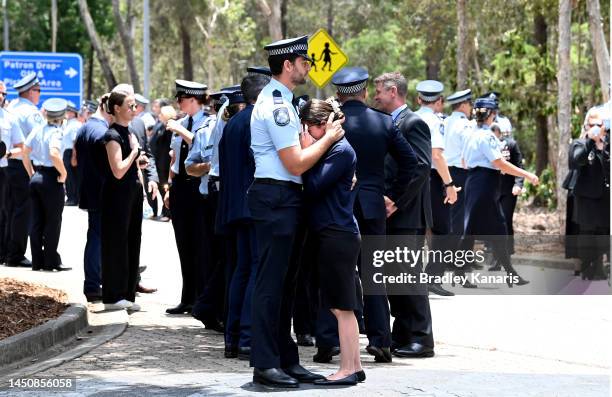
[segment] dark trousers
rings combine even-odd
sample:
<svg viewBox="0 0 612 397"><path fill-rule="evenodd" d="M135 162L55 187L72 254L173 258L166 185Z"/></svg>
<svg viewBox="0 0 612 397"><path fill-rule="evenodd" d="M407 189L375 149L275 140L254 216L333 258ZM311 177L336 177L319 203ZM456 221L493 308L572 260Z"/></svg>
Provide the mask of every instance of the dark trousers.
<svg viewBox="0 0 612 397"><path fill-rule="evenodd" d="M102 282L101 279L101 214L100 210L90 210L88 212L88 224L87 239L84 252L84 294L89 294L98 293Z"/></svg>
<svg viewBox="0 0 612 397"><path fill-rule="evenodd" d="M197 275L195 285L196 294L192 313L195 317L206 320L224 320L225 300L224 260L226 247L224 239L215 233L215 222L218 198L218 192L209 186L209 193L207 197L200 199L204 202L201 204L202 212L200 227L202 233L198 238L199 260L195 263ZM206 237L207 243L203 243L202 235Z"/></svg>
<svg viewBox="0 0 612 397"><path fill-rule="evenodd" d="M6 167L1 167L0 170L0 263L4 263L6 258L7 238L9 231L9 226L7 208L7 184Z"/></svg>
<svg viewBox="0 0 612 397"><path fill-rule="evenodd" d="M465 184L467 176L467 170L462 168L454 167L449 167L451 177L456 186L463 189L457 193L457 201L452 205L448 205L451 219L450 232L451 234L461 236L463 235L464 223L465 202L464 198L465 194Z"/></svg>
<svg viewBox="0 0 612 397"><path fill-rule="evenodd" d="M258 264L255 230L252 224L243 224L236 226L234 231L235 235L236 249L236 265L229 285L228 312L226 323L226 331L225 340L227 345L237 345L241 347L249 347L251 344L251 324L252 296Z"/></svg>
<svg viewBox="0 0 612 397"><path fill-rule="evenodd" d="M138 276L140 253L143 203L142 186L139 181L113 180L112 182L106 181L102 189L101 214L101 255L103 303L114 303L122 299L134 302L135 298Z"/></svg>
<svg viewBox="0 0 612 397"><path fill-rule="evenodd" d="M30 181L30 194L32 215L30 233L30 238L32 258L32 268L50 270L61 265L61 258L57 251L61 231L62 215L64 204L64 189L63 184L57 181L59 174L54 167L39 167Z"/></svg>
<svg viewBox="0 0 612 397"><path fill-rule="evenodd" d="M300 221L299 217L302 204L300 188L260 183L256 181L249 190L248 195L249 205L255 229L259 262L252 298L252 334L250 366L260 368L283 368L299 363L298 349L291 335L291 311L294 292L297 261L290 261L296 232Z"/></svg>
<svg viewBox="0 0 612 397"><path fill-rule="evenodd" d="M513 221L513 217L517 202L517 197L511 193L502 194L500 197L500 202L506 223L508 234L507 240L508 250L509 254L514 254L514 238Z"/></svg>
<svg viewBox="0 0 612 397"><path fill-rule="evenodd" d="M181 178L174 178L176 179L170 189L170 208L172 215L172 223L181 266L182 284L181 303L190 305L194 303L196 292L196 263L199 257L199 250L202 243L201 237L199 233L202 229L202 221L200 216L197 216L198 210L197 206L201 206L202 197L198 189L200 178L185 179Z"/></svg>
<svg viewBox="0 0 612 397"><path fill-rule="evenodd" d="M443 251L450 249L449 244L448 235L451 230L451 222L450 205L444 203L445 191L444 184L437 171L432 171L430 175L431 204L432 210L432 216L433 224L431 228L432 235L431 238L431 249ZM446 266L443 262L431 261L427 266L427 274L434 275L442 276L446 270Z"/></svg>
<svg viewBox="0 0 612 397"><path fill-rule="evenodd" d="M147 201L148 205L152 208L153 216L157 216L158 214L158 201L157 196L152 196L152 192L149 192L148 185L148 184L150 180L147 175L143 173L143 181L145 185L145 189Z"/></svg>
<svg viewBox="0 0 612 397"><path fill-rule="evenodd" d="M67 171L67 176L65 184L66 195L67 197L67 202L74 205L78 204L79 192L78 185L77 168L71 166L71 159L73 151L72 149L66 149L63 154L63 162L65 167Z"/></svg>
<svg viewBox="0 0 612 397"><path fill-rule="evenodd" d="M7 250L6 261L10 263L15 263L23 260L26 252L31 211L29 187L29 177L25 169L21 160L13 159L8 159L8 166L6 170L8 183L7 206L7 214L9 225L9 232L7 238Z"/></svg>
<svg viewBox="0 0 612 397"><path fill-rule="evenodd" d="M388 295L391 310L391 314L394 318L392 330L392 343L394 347L399 347L407 345L411 343L418 343L433 348L434 342L432 328L432 320L430 306L426 286L418 294ZM394 228L388 230L388 234L395 235L414 236L415 238L406 239L410 242L409 250L420 250L424 246L425 236L425 229L404 229ZM416 266L422 268L422 260Z"/></svg>
<svg viewBox="0 0 612 397"><path fill-rule="evenodd" d="M297 253L297 258L300 262L296 285L296 291L293 312L293 323L294 333L301 335L308 334L315 335L315 324L317 315L318 303L317 260L317 247L316 234L307 231L304 243L301 248Z"/></svg>

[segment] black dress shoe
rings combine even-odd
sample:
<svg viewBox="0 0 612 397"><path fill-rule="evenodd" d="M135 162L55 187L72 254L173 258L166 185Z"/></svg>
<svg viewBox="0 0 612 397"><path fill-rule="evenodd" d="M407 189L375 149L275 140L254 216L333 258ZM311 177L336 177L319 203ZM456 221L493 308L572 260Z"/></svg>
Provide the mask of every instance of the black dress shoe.
<svg viewBox="0 0 612 397"><path fill-rule="evenodd" d="M6 266L11 267L28 267L28 268L32 267L32 262L26 258L21 259L23 260L17 261L7 261Z"/></svg>
<svg viewBox="0 0 612 397"><path fill-rule="evenodd" d="M227 345L226 343L224 351L224 357L227 358L237 358L238 356L238 347L234 345Z"/></svg>
<svg viewBox="0 0 612 397"><path fill-rule="evenodd" d="M297 344L299 346L314 346L314 338L309 334L296 334Z"/></svg>
<svg viewBox="0 0 612 397"><path fill-rule="evenodd" d="M298 388L299 384L297 380L288 375L282 370L278 368L274 368L264 369L254 368L253 375L253 383L260 384L272 387L285 388Z"/></svg>
<svg viewBox="0 0 612 397"><path fill-rule="evenodd" d="M456 295L452 292L445 289L439 284L432 284L428 286L429 293L430 292L440 296L453 296Z"/></svg>
<svg viewBox="0 0 612 397"><path fill-rule="evenodd" d="M314 385L325 386L350 386L358 384L358 377L356 373L354 373L344 378L335 380L329 380L325 378L313 381Z"/></svg>
<svg viewBox="0 0 612 397"><path fill-rule="evenodd" d="M282 369L285 373L293 378L297 379L300 383L312 383L317 380L324 379L326 378L319 374L314 373L309 371L300 365L299 364L295 364L291 366Z"/></svg>
<svg viewBox="0 0 612 397"><path fill-rule="evenodd" d="M335 347L318 347L317 352L313 357L313 361L319 363L327 363L331 362L333 356L340 354L340 350L337 346Z"/></svg>
<svg viewBox="0 0 612 397"><path fill-rule="evenodd" d="M355 374L357 377L358 382L362 382L366 380L366 375L364 370L360 370L360 371L355 372Z"/></svg>
<svg viewBox="0 0 612 397"><path fill-rule="evenodd" d="M371 355L375 357L375 362L387 363L392 362L392 358L390 350L391 349L387 347L367 346L366 351Z"/></svg>
<svg viewBox="0 0 612 397"><path fill-rule="evenodd" d="M43 267L42 270L49 271L57 271L59 272L64 271L68 271L73 269L70 267L64 266L61 264L54 267Z"/></svg>
<svg viewBox="0 0 612 397"><path fill-rule="evenodd" d="M248 346L244 347L238 347L237 354L239 360L250 360L250 356L251 348Z"/></svg>
<svg viewBox="0 0 612 397"><path fill-rule="evenodd" d="M430 347L423 345L419 343L409 343L411 344L396 349L392 352L395 356L405 358L425 358L434 356L434 349Z"/></svg>
<svg viewBox="0 0 612 397"><path fill-rule="evenodd" d="M192 309L192 305L183 303L181 303L175 307L166 309L166 313L169 314L180 314L191 313Z"/></svg>

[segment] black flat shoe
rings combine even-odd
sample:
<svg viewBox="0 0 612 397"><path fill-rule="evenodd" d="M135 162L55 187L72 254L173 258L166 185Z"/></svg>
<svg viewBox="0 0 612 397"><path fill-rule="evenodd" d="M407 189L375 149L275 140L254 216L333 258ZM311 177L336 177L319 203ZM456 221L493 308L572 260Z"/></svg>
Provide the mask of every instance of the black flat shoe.
<svg viewBox="0 0 612 397"><path fill-rule="evenodd" d="M60 265L53 267L43 267L42 270L47 271L57 271L59 272L64 271L68 271L73 269L71 267L67 267L60 264Z"/></svg>
<svg viewBox="0 0 612 397"><path fill-rule="evenodd" d="M428 286L428 291L434 294L441 296L452 296L456 295L452 292L445 289L439 284L432 284Z"/></svg>
<svg viewBox="0 0 612 397"><path fill-rule="evenodd" d="M250 360L250 356L251 348L248 346L244 347L238 347L237 354L238 359L241 360L246 360L246 361Z"/></svg>
<svg viewBox="0 0 612 397"><path fill-rule="evenodd" d="M288 375L282 370L278 368L274 368L264 369L254 368L253 375L253 383L265 385L270 387L283 388L298 388L299 384L297 380Z"/></svg>
<svg viewBox="0 0 612 397"><path fill-rule="evenodd" d="M388 363L392 362L392 358L390 350L390 348L388 347L367 346L366 351L371 355L375 357L375 362Z"/></svg>
<svg viewBox="0 0 612 397"><path fill-rule="evenodd" d="M187 304L183 303L181 303L175 307L170 308L166 309L166 313L169 314L180 314L191 313L192 309L192 305Z"/></svg>
<svg viewBox="0 0 612 397"><path fill-rule="evenodd" d="M32 267L32 262L26 258L21 259L23 260L17 261L7 261L7 263L5 265L9 267Z"/></svg>
<svg viewBox="0 0 612 397"><path fill-rule="evenodd" d="M314 338L309 334L296 334L297 344L299 346L305 346L307 347L314 346Z"/></svg>
<svg viewBox="0 0 612 397"><path fill-rule="evenodd" d="M318 347L317 352L313 357L313 361L319 363L328 363L332 361L333 356L340 354L340 350L337 346L335 347Z"/></svg>
<svg viewBox="0 0 612 397"><path fill-rule="evenodd" d="M227 345L226 343L224 351L224 357L227 358L237 358L238 356L238 347L234 345Z"/></svg>
<svg viewBox="0 0 612 397"><path fill-rule="evenodd" d="M364 382L366 379L366 375L364 370L360 370L360 371L355 372L355 374L357 377L358 382Z"/></svg>
<svg viewBox="0 0 612 397"><path fill-rule="evenodd" d="M419 343L410 343L410 344L396 349L393 351L393 355L403 358L425 358L434 356L434 349L430 347L423 345Z"/></svg>
<svg viewBox="0 0 612 397"><path fill-rule="evenodd" d="M313 382L314 385L323 386L352 386L358 384L358 377L356 373L354 373L344 378L335 380L329 380L326 378L317 380Z"/></svg>
<svg viewBox="0 0 612 397"><path fill-rule="evenodd" d="M316 380L325 379L323 375L316 374L306 369L298 364L296 364L289 367L282 369L286 374L293 378L302 383L312 383L316 381Z"/></svg>

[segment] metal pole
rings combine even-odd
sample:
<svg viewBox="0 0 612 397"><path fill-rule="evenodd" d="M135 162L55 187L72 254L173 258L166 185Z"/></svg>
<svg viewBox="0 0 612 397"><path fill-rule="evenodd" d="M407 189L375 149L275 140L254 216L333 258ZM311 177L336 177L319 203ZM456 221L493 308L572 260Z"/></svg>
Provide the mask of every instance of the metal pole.
<svg viewBox="0 0 612 397"><path fill-rule="evenodd" d="M150 87L150 57L149 44L150 40L149 23L150 23L149 16L149 0L143 0L143 26L144 24L143 33L143 75L144 79L143 84L144 88L143 95L147 98L149 97Z"/></svg>
<svg viewBox="0 0 612 397"><path fill-rule="evenodd" d="M5 51L9 51L9 22L7 6L7 0L2 0L3 14L3 27L4 45L4 49Z"/></svg>

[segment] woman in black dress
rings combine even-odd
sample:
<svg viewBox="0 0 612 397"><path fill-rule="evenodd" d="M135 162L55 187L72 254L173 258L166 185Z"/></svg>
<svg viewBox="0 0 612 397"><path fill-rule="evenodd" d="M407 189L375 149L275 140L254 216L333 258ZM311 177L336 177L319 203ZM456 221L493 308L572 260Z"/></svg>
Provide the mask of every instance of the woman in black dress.
<svg viewBox="0 0 612 397"><path fill-rule="evenodd" d="M101 253L103 301L107 309L127 309L131 311L141 310L139 306L134 303L138 278L143 201L143 190L139 179L137 162L140 154L138 138L128 130L128 125L134 116L136 107L133 90L130 85L122 84L113 89L108 98L103 102L104 110L115 118L102 140L108 160L104 165L105 173L101 196Z"/></svg>
<svg viewBox="0 0 612 397"><path fill-rule="evenodd" d="M359 351L359 331L354 311L357 307L356 289L354 279L361 242L358 226L353 214L355 195L352 189L356 166L356 154L346 139L342 138L332 146L310 170L303 174L303 187L308 206L308 212L311 232L315 233L318 244L318 266L321 307L330 309L337 319L340 343L341 359L340 369L334 374L325 379L314 381L320 385L353 385L365 378L361 365ZM302 147L307 147L325 134L326 123L345 117L333 99L327 101L312 99L305 104L301 110L301 120L304 126L300 139Z"/></svg>

